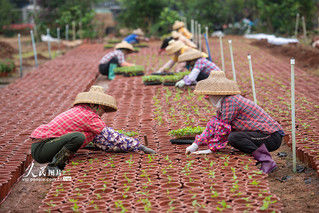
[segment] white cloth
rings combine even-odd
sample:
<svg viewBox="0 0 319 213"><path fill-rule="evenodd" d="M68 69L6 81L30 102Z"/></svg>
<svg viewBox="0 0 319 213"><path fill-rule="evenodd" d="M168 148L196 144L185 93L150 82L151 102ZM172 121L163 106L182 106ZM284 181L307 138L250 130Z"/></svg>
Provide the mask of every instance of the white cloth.
<svg viewBox="0 0 319 213"><path fill-rule="evenodd" d="M215 108L220 109L221 107L221 101L222 101L224 96L216 95L213 95L209 96L209 101Z"/></svg>
<svg viewBox="0 0 319 213"><path fill-rule="evenodd" d="M178 81L175 85L175 86L180 88L184 86L185 85L185 81L183 80Z"/></svg>
<svg viewBox="0 0 319 213"><path fill-rule="evenodd" d="M192 145L188 146L186 149L186 150L185 154L189 154L194 152L198 149L198 145L196 143L192 143Z"/></svg>
<svg viewBox="0 0 319 213"><path fill-rule="evenodd" d="M209 149L207 150L203 150L190 153L192 154L209 154L213 152Z"/></svg>

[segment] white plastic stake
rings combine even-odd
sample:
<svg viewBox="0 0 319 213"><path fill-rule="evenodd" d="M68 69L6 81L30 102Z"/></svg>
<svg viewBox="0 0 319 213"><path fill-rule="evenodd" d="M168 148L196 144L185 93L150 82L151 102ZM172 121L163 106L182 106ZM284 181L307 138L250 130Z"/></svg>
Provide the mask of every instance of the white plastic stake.
<svg viewBox="0 0 319 213"><path fill-rule="evenodd" d="M197 22L195 19L194 24L194 41L198 48L197 37L197 30L198 24L197 26Z"/></svg>
<svg viewBox="0 0 319 213"><path fill-rule="evenodd" d="M82 38L82 22L79 22L79 34L81 40Z"/></svg>
<svg viewBox="0 0 319 213"><path fill-rule="evenodd" d="M248 54L247 59L248 57L249 65L250 72L252 84L253 95L254 101L257 105L257 103L255 88L254 79L252 65L251 59L251 55Z"/></svg>
<svg viewBox="0 0 319 213"><path fill-rule="evenodd" d="M295 32L295 33L294 37L297 38L299 25L300 14L298 13L297 12L296 19Z"/></svg>
<svg viewBox="0 0 319 213"><path fill-rule="evenodd" d="M65 33L65 38L68 42L69 38L69 26L67 23Z"/></svg>
<svg viewBox="0 0 319 213"><path fill-rule="evenodd" d="M302 18L303 30L304 36L304 40L307 41L307 37L306 26L305 19L303 15Z"/></svg>
<svg viewBox="0 0 319 213"><path fill-rule="evenodd" d="M290 61L291 67L291 107L292 113L291 111L292 119L292 145L293 163L293 172L296 172L296 146L295 129L295 83L294 71L295 59L292 58Z"/></svg>
<svg viewBox="0 0 319 213"><path fill-rule="evenodd" d="M224 58L223 47L222 36L219 36L220 44L221 57L222 63L222 68L225 73L225 67Z"/></svg>
<svg viewBox="0 0 319 213"><path fill-rule="evenodd" d="M202 47L201 36L201 24L198 24L198 28L199 34L198 32L199 37L198 35L199 50L202 51Z"/></svg>
<svg viewBox="0 0 319 213"><path fill-rule="evenodd" d="M30 32L31 36L33 49L35 61L35 66L38 67L37 54L35 42L34 37L32 29Z"/></svg>
<svg viewBox="0 0 319 213"><path fill-rule="evenodd" d="M233 76L233 80L236 81L236 73L235 68L233 55L232 46L232 40L228 40L230 51L231 60L232 66Z"/></svg>
<svg viewBox="0 0 319 213"><path fill-rule="evenodd" d="M75 32L76 34L75 29L75 21L72 21L72 30L73 38L73 42L76 38L76 35Z"/></svg>
<svg viewBox="0 0 319 213"><path fill-rule="evenodd" d="M48 51L50 59L52 59L51 50L51 45L49 39L48 40ZM47 35L49 38L50 34L50 30L51 29L47 28Z"/></svg>
<svg viewBox="0 0 319 213"><path fill-rule="evenodd" d="M58 51L60 51L60 41L61 43L60 38L60 28L57 28L57 32L58 46Z"/></svg>
<svg viewBox="0 0 319 213"><path fill-rule="evenodd" d="M21 78L23 74L22 71L22 67L23 69L22 64L22 50L21 41L21 37L19 33L18 35L18 39L19 53L20 67L20 78Z"/></svg>
<svg viewBox="0 0 319 213"><path fill-rule="evenodd" d="M194 38L194 21L195 20L191 19L191 32L193 36L193 40Z"/></svg>

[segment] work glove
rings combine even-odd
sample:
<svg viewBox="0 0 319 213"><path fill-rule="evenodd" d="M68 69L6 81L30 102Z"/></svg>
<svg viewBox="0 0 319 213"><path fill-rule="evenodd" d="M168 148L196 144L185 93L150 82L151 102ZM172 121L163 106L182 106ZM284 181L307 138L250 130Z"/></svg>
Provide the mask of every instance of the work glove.
<svg viewBox="0 0 319 213"><path fill-rule="evenodd" d="M192 154L209 154L213 152L209 149L207 150L203 150L190 153Z"/></svg>
<svg viewBox="0 0 319 213"><path fill-rule="evenodd" d="M187 147L186 150L185 154L190 154L194 152L198 149L198 145L196 143L192 143L192 145Z"/></svg>
<svg viewBox="0 0 319 213"><path fill-rule="evenodd" d="M185 81L183 80L179 80L181 81L176 82L175 87L179 87L180 88L184 86L185 85Z"/></svg>

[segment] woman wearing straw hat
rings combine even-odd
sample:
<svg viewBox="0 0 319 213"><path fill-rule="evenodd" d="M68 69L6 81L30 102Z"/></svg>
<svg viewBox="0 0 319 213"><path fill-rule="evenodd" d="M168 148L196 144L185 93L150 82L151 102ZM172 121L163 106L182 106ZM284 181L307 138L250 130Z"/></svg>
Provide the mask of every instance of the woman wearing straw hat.
<svg viewBox="0 0 319 213"><path fill-rule="evenodd" d="M109 71L112 66L110 65L113 64L117 66L133 66L136 64L129 63L125 61L125 56L134 52L136 52L135 51L134 47L130 44L126 42L121 42L115 46L115 50L106 54L100 61L99 68L99 70L100 74L104 75L109 76Z"/></svg>
<svg viewBox="0 0 319 213"><path fill-rule="evenodd" d="M172 29L180 33L188 39L192 39L193 35L189 32L185 26L184 22L183 22L176 20L174 23L172 28L174 28Z"/></svg>
<svg viewBox="0 0 319 213"><path fill-rule="evenodd" d="M172 31L172 37L175 41L179 40L183 42L185 45L195 49L197 49L197 48L196 44L189 39L185 37L185 36L180 33L176 31Z"/></svg>
<svg viewBox="0 0 319 213"><path fill-rule="evenodd" d="M190 74L186 76L181 80L176 83L175 86L179 87L183 87L185 85L190 85L194 83L202 80L208 78L209 75L211 71L220 71L220 68L214 63L210 61L204 57L202 52L194 49L190 49L192 50L186 52L178 57L178 61L179 63L184 62L186 62L186 67L190 69L192 67L191 73Z"/></svg>
<svg viewBox="0 0 319 213"><path fill-rule="evenodd" d="M186 154L192 153L195 154L208 154L212 152L225 147L228 143L235 148L245 153L252 154L255 159L261 163L261 169L264 173L268 173L272 171L276 168L276 164L268 151L275 151L280 147L284 133L282 127L263 110L263 109L253 102L241 96L236 82L226 78L224 72L214 71L210 73L209 78L198 83L196 86L194 93L198 95L206 95L207 100L217 109L217 116L214 116L207 124L206 128L201 135L197 135L193 144L186 148ZM209 146L208 150L196 151L201 143Z"/></svg>
<svg viewBox="0 0 319 213"><path fill-rule="evenodd" d="M113 112L117 110L116 102L114 98L104 93L103 87L97 86L92 86L89 92L83 92L78 94L72 108L60 114L47 124L42 125L40 126L32 132L31 137L33 141L31 148L32 157L39 163L49 163L45 170L49 176L57 176L63 169L69 159L79 148L84 147L90 142L92 141L97 144L98 147L104 147L104 149L110 149L128 151L140 150L146 153L154 153L154 151L140 144L138 140L123 135L106 126L106 124L101 120L101 116L105 113L109 112Z"/></svg>
<svg viewBox="0 0 319 213"><path fill-rule="evenodd" d="M149 41L149 39L145 37L144 36L144 32L139 28L137 29L136 29L131 33L133 34L131 34L126 37L125 37L123 41L125 41L131 44L139 43L141 40L148 41Z"/></svg>
<svg viewBox="0 0 319 213"><path fill-rule="evenodd" d="M187 51L191 48L187 46L181 41L170 41L168 46L166 47L166 51L168 55L172 55L172 58L158 70L157 69L156 73L164 73L170 70L178 61L178 56ZM175 72L180 72L185 68L186 64L187 63L178 63Z"/></svg>

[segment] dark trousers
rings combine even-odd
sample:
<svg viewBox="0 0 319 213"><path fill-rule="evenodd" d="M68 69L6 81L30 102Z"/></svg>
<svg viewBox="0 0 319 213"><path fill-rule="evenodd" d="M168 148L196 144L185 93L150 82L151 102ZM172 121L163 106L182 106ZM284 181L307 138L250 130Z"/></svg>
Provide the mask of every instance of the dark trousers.
<svg viewBox="0 0 319 213"><path fill-rule="evenodd" d="M118 60L118 58L117 57L113 57L108 63L104 64L99 64L99 70L100 74L108 76L109 70L110 63L111 64L117 64L117 66L120 66Z"/></svg>
<svg viewBox="0 0 319 213"><path fill-rule="evenodd" d="M251 131L239 131L237 132L231 132L228 137L229 144L235 148L245 153L249 153L250 154L253 152L263 144L266 146L269 152L277 150L280 146L282 141L282 136L277 132L270 134L265 134L261 132Z"/></svg>
<svg viewBox="0 0 319 213"><path fill-rule="evenodd" d="M33 143L31 146L31 154L34 160L35 160L39 163L44 163L51 162L54 156L64 147L72 152L75 152L81 147L85 140L85 136L83 133L79 132L75 132L73 133L69 133L57 138L53 138L45 139L39 142Z"/></svg>
<svg viewBox="0 0 319 213"><path fill-rule="evenodd" d="M209 74L203 73L205 72L200 72L196 80L197 82L205 79L209 77Z"/></svg>

